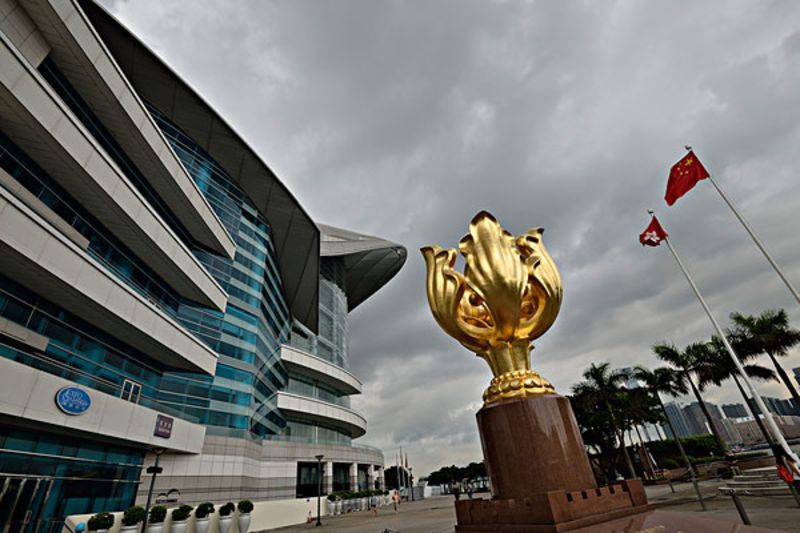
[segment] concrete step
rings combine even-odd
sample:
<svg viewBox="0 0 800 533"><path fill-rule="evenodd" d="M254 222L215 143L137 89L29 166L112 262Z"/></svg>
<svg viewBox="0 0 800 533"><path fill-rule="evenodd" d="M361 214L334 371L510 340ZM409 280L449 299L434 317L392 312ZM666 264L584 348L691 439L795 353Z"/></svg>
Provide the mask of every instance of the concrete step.
<svg viewBox="0 0 800 533"><path fill-rule="evenodd" d="M783 496L792 495L788 485L785 484L779 487L759 488L735 488L724 486L719 488L720 494L729 494L733 488L737 494L749 496Z"/></svg>
<svg viewBox="0 0 800 533"><path fill-rule="evenodd" d="M733 488L755 488L764 487L783 486L787 484L781 480L776 481L762 481L754 482L750 481L746 482L730 481L725 485Z"/></svg>
<svg viewBox="0 0 800 533"><path fill-rule="evenodd" d="M745 474L756 474L773 473L777 470L775 466L769 466L767 467L763 467L752 469L744 470Z"/></svg>
<svg viewBox="0 0 800 533"><path fill-rule="evenodd" d="M739 482L749 482L772 481L777 481L781 479L777 475L771 476L734 476L733 480Z"/></svg>

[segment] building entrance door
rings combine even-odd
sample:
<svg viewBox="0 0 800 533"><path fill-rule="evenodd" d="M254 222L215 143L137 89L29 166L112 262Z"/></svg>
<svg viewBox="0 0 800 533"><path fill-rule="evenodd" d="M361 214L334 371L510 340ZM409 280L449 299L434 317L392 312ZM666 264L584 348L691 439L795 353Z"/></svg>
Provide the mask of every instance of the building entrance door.
<svg viewBox="0 0 800 533"><path fill-rule="evenodd" d="M4 475L0 474L0 533L36 533L47 530L48 525L41 522L42 511L48 500L54 482L53 478L45 477L29 477Z"/></svg>

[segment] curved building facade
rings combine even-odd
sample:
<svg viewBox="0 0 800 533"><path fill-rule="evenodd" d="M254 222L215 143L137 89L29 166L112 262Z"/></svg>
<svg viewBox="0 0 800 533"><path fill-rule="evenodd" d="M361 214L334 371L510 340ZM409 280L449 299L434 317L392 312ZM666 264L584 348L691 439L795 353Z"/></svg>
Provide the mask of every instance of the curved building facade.
<svg viewBox="0 0 800 533"><path fill-rule="evenodd" d="M144 498L151 478L144 471L158 456L165 471L156 480L156 498L185 502L301 498L317 487L315 455L324 454L325 491L365 488L382 483L383 454L352 442L366 433L367 421L350 406L350 397L361 392L362 384L349 368L347 314L391 279L405 262L406 249L385 240L316 224L273 172L218 114L124 27L90 0L0 0L0 415L0 531L59 531L66 515L118 510Z"/></svg>

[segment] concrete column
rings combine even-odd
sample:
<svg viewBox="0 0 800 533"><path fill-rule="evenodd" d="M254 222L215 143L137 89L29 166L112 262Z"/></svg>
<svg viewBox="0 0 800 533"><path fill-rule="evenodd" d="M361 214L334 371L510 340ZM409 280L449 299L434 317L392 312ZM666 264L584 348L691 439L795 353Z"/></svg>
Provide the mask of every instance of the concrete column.
<svg viewBox="0 0 800 533"><path fill-rule="evenodd" d="M324 491L327 495L333 492L333 461L324 463L323 486Z"/></svg>
<svg viewBox="0 0 800 533"><path fill-rule="evenodd" d="M377 475L378 477L379 487L380 489L385 490L386 485L385 484L385 470L384 466L378 466L376 467L377 471Z"/></svg>
<svg viewBox="0 0 800 533"><path fill-rule="evenodd" d="M371 490L375 488L375 484L374 482L376 478L375 466L370 464L367 473L368 485L368 489Z"/></svg>
<svg viewBox="0 0 800 533"><path fill-rule="evenodd" d="M357 463L352 463L350 466L350 482L352 491L358 491L358 474Z"/></svg>

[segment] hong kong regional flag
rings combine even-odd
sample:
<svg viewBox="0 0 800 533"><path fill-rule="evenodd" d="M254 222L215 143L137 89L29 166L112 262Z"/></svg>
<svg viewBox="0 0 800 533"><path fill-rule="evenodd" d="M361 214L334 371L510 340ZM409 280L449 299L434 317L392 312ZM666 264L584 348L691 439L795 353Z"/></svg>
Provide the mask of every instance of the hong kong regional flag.
<svg viewBox="0 0 800 533"><path fill-rule="evenodd" d="M695 155L693 151L689 151L687 155L671 167L665 197L666 203L671 206L679 198L694 187L698 181L708 178L709 174Z"/></svg>
<svg viewBox="0 0 800 533"><path fill-rule="evenodd" d="M641 245L654 246L652 247L659 246L662 240L668 236L668 235L662 227L656 217L653 216L650 224L639 237Z"/></svg>

